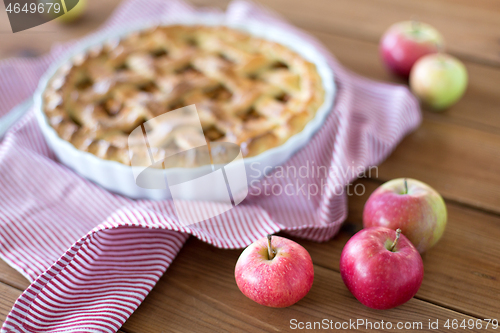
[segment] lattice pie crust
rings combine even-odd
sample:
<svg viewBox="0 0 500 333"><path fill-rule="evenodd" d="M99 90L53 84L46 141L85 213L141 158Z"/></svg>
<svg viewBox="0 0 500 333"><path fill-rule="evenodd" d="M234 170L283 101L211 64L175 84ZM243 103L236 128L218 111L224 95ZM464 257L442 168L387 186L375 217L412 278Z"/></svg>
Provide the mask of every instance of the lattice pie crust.
<svg viewBox="0 0 500 333"><path fill-rule="evenodd" d="M192 104L196 105L207 141L227 141L240 146L244 156L253 156L284 143L288 138L302 130L324 101L324 91L316 67L291 50L277 43L265 40L225 27L189 26L176 25L155 28L134 33L119 40L112 40L75 57L72 63L61 67L49 83L44 93L44 109L50 124L62 139L69 141L78 149L89 152L101 158L130 164L128 137L132 130L146 121L171 110ZM152 150L157 161L167 154L191 148L189 126L184 126L181 130L158 123L158 128L151 129L158 140ZM149 157L145 155L142 165L150 165ZM195 166L199 163L192 159L187 166Z"/></svg>

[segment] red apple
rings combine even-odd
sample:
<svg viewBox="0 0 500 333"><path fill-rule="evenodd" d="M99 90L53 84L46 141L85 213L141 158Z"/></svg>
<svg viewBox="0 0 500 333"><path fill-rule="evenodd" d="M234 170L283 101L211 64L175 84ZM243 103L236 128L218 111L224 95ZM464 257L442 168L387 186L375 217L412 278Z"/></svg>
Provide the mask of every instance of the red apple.
<svg viewBox="0 0 500 333"><path fill-rule="evenodd" d="M408 77L415 62L420 58L425 55L438 52L443 46L443 38L437 30L428 24L414 21L405 21L394 24L386 31L381 40L379 48L381 56L388 69L395 73L404 77Z"/></svg>
<svg viewBox="0 0 500 333"><path fill-rule="evenodd" d="M361 230L348 241L342 252L340 262L340 270L342 279L349 290L362 304L374 309L389 309L403 304L412 298L418 291L422 282L424 273L423 263L420 254L406 237L402 235L400 230L396 231L381 226Z"/></svg>
<svg viewBox="0 0 500 333"><path fill-rule="evenodd" d="M405 179L401 178L392 180L383 184L372 193L365 205L363 215L363 224L365 228L376 226L383 226L394 230L400 228L405 236L410 240L421 254L436 244L443 235L447 221L447 213L446 206L443 199L438 192L425 183L412 179Z"/></svg>
<svg viewBox="0 0 500 333"><path fill-rule="evenodd" d="M456 58L446 54L439 53L425 56L417 61L411 71L410 76L410 86L412 91L419 99L436 110L440 110L445 109L457 102L462 96L467 88L468 76L466 68L462 62Z"/></svg>
<svg viewBox="0 0 500 333"><path fill-rule="evenodd" d="M236 283L243 294L259 304L272 307L286 307L294 304L304 297L309 291L313 283L314 271L310 255L302 246L286 238L268 235L268 238L263 238L253 243L244 250L236 263L235 274Z"/></svg>

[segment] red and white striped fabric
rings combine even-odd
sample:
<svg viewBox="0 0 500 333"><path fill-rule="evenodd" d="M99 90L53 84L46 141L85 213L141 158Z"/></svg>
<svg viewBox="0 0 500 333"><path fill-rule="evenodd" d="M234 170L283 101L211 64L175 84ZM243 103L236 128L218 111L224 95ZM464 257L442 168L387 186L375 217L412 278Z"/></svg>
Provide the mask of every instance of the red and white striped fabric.
<svg viewBox="0 0 500 333"><path fill-rule="evenodd" d="M303 36L325 53L335 73L338 90L335 106L322 128L309 144L290 159L285 166L325 166L329 173L303 178L290 174L286 177L267 177L268 186L294 184L299 190L294 194L265 195L263 187L252 189L253 193L241 204L223 215L188 227L183 227L177 222L172 201L131 200L108 192L81 177L57 162L45 143L32 113L28 114L7 133L0 146L0 256L33 283L18 299L2 328L2 332L116 332L144 299L167 268L190 235L221 248L241 248L268 234L283 230L298 236L319 241L327 240L336 234L347 213L345 186L357 176L350 168L377 165L387 156L404 135L420 124L420 114L418 103L405 87L372 82L348 72L316 41L272 14L249 2L235 1L229 5L226 14L228 20L243 21L249 18L273 24ZM56 46L49 55L36 59L10 59L0 63L0 116L4 115L15 105L32 94L39 78L50 64L75 43ZM135 22L181 15L197 10L178 0L130 0L122 5L98 33ZM313 195L303 190L315 185L319 188L326 183L323 194Z"/></svg>

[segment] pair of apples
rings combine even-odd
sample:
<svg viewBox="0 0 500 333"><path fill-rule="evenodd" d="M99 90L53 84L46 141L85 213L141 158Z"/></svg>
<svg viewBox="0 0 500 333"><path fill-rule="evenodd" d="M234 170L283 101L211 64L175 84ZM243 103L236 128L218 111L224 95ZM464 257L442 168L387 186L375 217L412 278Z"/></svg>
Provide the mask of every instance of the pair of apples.
<svg viewBox="0 0 500 333"><path fill-rule="evenodd" d="M405 21L394 24L386 31L381 40L379 48L382 59L388 69L398 75L409 79L410 88L416 96L436 110L441 110L447 108L457 102L466 90L468 78L466 69L462 62L452 56L441 52L444 47L443 36L434 28L427 24L415 21Z"/></svg>
<svg viewBox="0 0 500 333"><path fill-rule="evenodd" d="M340 270L343 281L352 294L363 304L374 309L389 309L400 305L411 299L419 289L423 279L424 271L423 264L420 254L434 246L443 234L447 220L446 206L441 196L428 185L414 179L395 179L384 184L372 193L365 206L363 214L363 223L365 228L353 236L347 243L342 252L340 262ZM314 274L313 264L309 253L300 245L286 238L269 236L257 241L245 249L238 259L235 270L235 276L238 287L246 296L260 304L272 307L287 307L302 299L309 291L313 284Z"/></svg>

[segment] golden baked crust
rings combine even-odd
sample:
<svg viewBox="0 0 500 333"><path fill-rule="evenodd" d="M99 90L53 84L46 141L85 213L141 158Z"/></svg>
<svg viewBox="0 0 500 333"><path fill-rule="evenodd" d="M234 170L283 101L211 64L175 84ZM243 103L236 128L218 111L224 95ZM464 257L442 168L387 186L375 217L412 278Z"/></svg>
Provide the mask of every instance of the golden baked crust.
<svg viewBox="0 0 500 333"><path fill-rule="evenodd" d="M291 136L301 131L314 116L324 99L324 91L316 67L291 50L277 43L265 40L225 27L189 26L175 25L154 28L134 33L115 41L109 41L74 58L72 64L61 67L51 80L44 93L44 109L50 124L62 139L69 141L78 149L89 152L101 158L130 164L127 139L132 130L146 121L164 113L188 105L195 103L207 141L225 141L240 145L244 156L254 156L283 143ZM191 148L181 133L171 133L163 127L156 135L162 136L162 144L153 151L156 161L164 154ZM142 165L150 165L149 157L145 156Z"/></svg>

